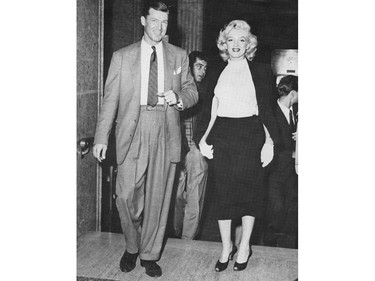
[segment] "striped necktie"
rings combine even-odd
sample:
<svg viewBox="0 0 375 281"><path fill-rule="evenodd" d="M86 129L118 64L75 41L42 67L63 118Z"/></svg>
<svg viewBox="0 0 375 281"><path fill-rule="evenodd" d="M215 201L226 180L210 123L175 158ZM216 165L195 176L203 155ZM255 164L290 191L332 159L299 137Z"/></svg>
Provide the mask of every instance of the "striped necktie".
<svg viewBox="0 0 375 281"><path fill-rule="evenodd" d="M150 69L149 76L148 93L148 97L147 104L153 106L157 105L158 99L157 95L158 89L158 83L157 60L157 56L155 46L152 46L153 51L150 58Z"/></svg>

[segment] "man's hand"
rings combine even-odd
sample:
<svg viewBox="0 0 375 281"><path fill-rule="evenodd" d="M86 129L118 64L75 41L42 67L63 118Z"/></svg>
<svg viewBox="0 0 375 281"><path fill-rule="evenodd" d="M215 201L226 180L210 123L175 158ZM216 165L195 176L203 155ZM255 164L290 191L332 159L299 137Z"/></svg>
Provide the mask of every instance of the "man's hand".
<svg viewBox="0 0 375 281"><path fill-rule="evenodd" d="M178 103L178 99L176 94L171 90L168 91L163 93L160 93L156 94L160 97L164 97L165 102L170 106L175 105Z"/></svg>
<svg viewBox="0 0 375 281"><path fill-rule="evenodd" d="M213 157L213 145L208 145L205 141L201 141L199 144L199 148L201 153L203 156L209 158L207 159L212 159Z"/></svg>
<svg viewBox="0 0 375 281"><path fill-rule="evenodd" d="M107 149L107 145L103 144L95 144L93 148L93 156L100 162L105 159L105 157Z"/></svg>
<svg viewBox="0 0 375 281"><path fill-rule="evenodd" d="M274 155L273 145L268 143L265 143L261 151L261 157L262 167L266 167L272 160Z"/></svg>
<svg viewBox="0 0 375 281"><path fill-rule="evenodd" d="M298 134L299 133L295 132L293 133L292 134L292 138L295 142L297 140Z"/></svg>

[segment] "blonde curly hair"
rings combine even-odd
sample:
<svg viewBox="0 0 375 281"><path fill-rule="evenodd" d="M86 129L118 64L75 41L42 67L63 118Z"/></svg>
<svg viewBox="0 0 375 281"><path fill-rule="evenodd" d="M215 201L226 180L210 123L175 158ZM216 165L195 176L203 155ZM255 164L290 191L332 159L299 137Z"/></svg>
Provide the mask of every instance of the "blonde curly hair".
<svg viewBox="0 0 375 281"><path fill-rule="evenodd" d="M245 55L246 58L251 61L254 58L256 50L257 50L256 46L258 45L257 37L251 33L251 29L249 24L245 21L241 20L233 20L228 24L223 27L220 31L219 35L217 39L217 46L220 52L220 55L225 62L229 59L229 52L228 52L226 44L228 37L229 32L233 29L240 29L245 31L248 32L248 38L247 38L250 45L249 49L246 50Z"/></svg>

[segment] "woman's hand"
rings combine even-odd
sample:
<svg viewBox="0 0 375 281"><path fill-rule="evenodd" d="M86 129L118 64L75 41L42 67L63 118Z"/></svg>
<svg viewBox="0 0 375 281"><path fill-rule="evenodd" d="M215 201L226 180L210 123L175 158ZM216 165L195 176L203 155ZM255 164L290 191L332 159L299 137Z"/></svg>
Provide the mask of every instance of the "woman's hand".
<svg viewBox="0 0 375 281"><path fill-rule="evenodd" d="M261 151L261 157L262 167L266 167L272 160L274 155L274 152L273 145L268 143L265 143Z"/></svg>
<svg viewBox="0 0 375 281"><path fill-rule="evenodd" d="M209 159L212 159L213 157L213 145L208 145L206 142L201 140L199 144L199 147L201 154Z"/></svg>

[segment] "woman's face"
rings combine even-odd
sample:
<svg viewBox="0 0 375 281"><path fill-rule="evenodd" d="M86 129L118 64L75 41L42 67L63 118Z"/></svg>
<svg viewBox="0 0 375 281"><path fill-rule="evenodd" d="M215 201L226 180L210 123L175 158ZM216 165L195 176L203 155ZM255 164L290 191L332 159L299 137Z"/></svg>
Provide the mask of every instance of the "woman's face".
<svg viewBox="0 0 375 281"><path fill-rule="evenodd" d="M246 51L249 47L249 45L248 32L241 29L232 29L228 34L228 38L226 42L226 44L229 54L231 60L239 60L243 59Z"/></svg>

